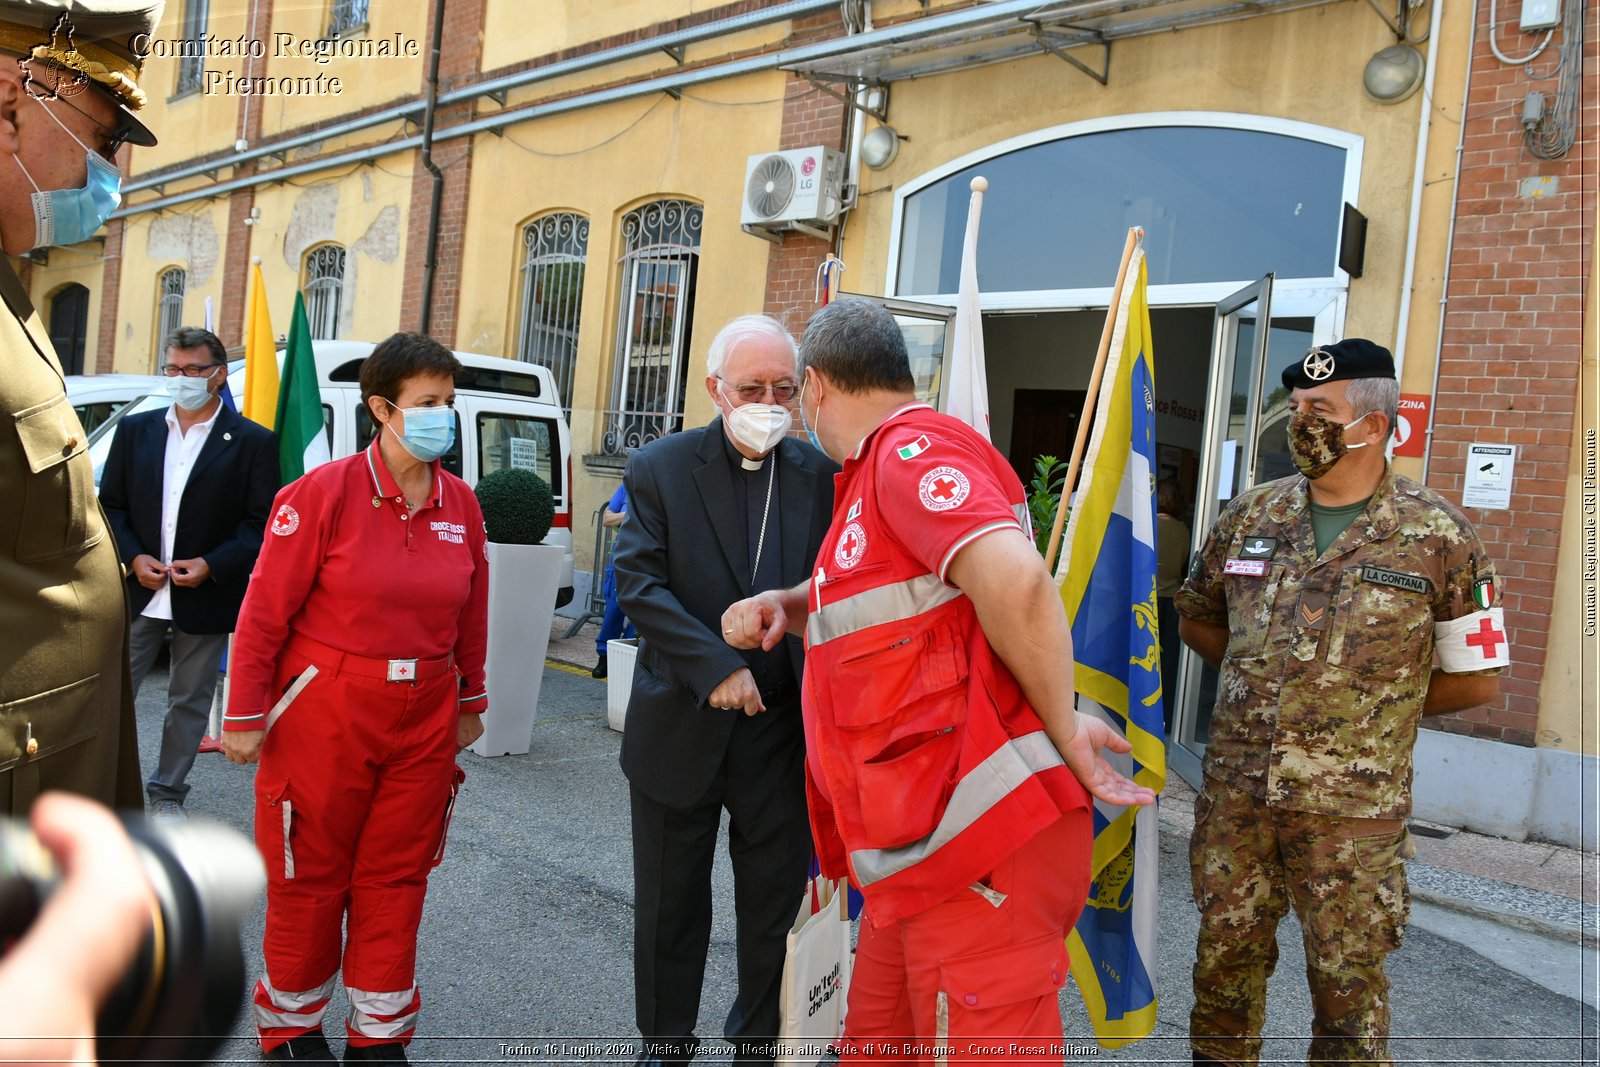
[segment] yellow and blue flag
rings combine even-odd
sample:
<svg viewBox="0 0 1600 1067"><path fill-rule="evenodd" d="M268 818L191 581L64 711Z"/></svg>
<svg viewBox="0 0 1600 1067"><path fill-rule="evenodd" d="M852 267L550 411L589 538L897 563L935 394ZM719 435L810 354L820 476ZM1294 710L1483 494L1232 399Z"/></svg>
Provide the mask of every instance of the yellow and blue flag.
<svg viewBox="0 0 1600 1067"><path fill-rule="evenodd" d="M1121 731L1133 747L1128 756L1107 755L1114 766L1139 784L1161 792L1166 774L1156 593L1154 376L1146 292L1147 276L1141 238L1128 265L1095 414L1095 424L1063 542L1065 547L1057 574L1073 636L1078 714L1097 716ZM1155 991L1158 831L1156 807L1124 808L1095 801L1092 880L1087 903L1067 941L1072 973L1082 991L1099 1045L1116 1049L1152 1033L1158 1004Z"/></svg>

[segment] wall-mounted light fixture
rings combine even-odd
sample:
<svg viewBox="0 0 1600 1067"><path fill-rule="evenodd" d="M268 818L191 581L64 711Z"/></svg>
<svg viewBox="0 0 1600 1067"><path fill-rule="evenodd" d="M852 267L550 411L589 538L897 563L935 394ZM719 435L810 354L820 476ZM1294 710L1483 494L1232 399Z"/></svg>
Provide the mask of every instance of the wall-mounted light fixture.
<svg viewBox="0 0 1600 1067"><path fill-rule="evenodd" d="M892 163L897 155L901 137L890 125L880 125L868 132L861 140L860 159L868 168L881 169Z"/></svg>
<svg viewBox="0 0 1600 1067"><path fill-rule="evenodd" d="M1387 104L1400 103L1415 93L1424 80L1425 63L1422 55L1414 46L1402 43L1384 48L1371 58L1365 68L1363 78L1364 87L1368 95L1377 102Z"/></svg>
<svg viewBox="0 0 1600 1067"><path fill-rule="evenodd" d="M245 226L253 226L259 223L261 215L260 208L253 206L244 222Z"/></svg>

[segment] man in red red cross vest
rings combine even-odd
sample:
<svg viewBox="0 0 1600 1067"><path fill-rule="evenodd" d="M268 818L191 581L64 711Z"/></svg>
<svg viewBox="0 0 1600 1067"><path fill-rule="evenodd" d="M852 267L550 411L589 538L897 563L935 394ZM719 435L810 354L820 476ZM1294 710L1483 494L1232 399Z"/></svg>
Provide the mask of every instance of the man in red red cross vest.
<svg viewBox="0 0 1600 1067"><path fill-rule="evenodd" d="M1400 944L1408 909L1404 861L1414 852L1404 821L1411 809L1412 755L1420 719L1496 700L1499 670L1509 663L1509 648L1494 568L1469 521L1439 494L1393 472L1383 452L1396 419L1399 389L1390 352L1368 340L1349 339L1312 350L1282 373L1289 396L1287 455L1259 457L1266 466L1281 456L1301 473L1246 490L1224 508L1175 600L1182 640L1220 671L1191 848L1193 883L1201 916L1190 1025L1195 1063L1255 1063L1259 1056L1267 980L1277 959L1276 925L1291 905L1303 931L1313 1006L1311 1061L1389 1064L1386 954Z"/></svg>
<svg viewBox="0 0 1600 1067"><path fill-rule="evenodd" d="M833 518L807 583L738 602L723 617L725 638L737 647L775 647L786 631L804 635L808 654L803 684L807 790L813 836L825 875L848 878L865 895L866 907L848 1000L844 1061L1061 1062L1062 1026L1057 995L1069 972L1064 941L1087 897L1092 822L1089 793L1119 805L1153 803L1154 795L1113 771L1099 753L1129 748L1103 721L1074 713L1072 644L1062 600L1033 543L1022 486L1003 457L967 425L917 401L904 340L892 316L875 303L841 298L812 317L801 344L800 415L816 444L844 466L835 479Z"/></svg>

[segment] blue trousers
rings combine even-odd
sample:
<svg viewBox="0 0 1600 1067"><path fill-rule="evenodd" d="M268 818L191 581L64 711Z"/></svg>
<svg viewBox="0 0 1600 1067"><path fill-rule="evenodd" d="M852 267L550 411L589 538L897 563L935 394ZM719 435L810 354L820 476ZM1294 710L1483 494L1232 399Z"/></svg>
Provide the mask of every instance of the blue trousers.
<svg viewBox="0 0 1600 1067"><path fill-rule="evenodd" d="M636 637L636 631L631 621L626 620L617 598L614 570L608 566L604 574L602 589L605 599L606 607L596 641L598 654L606 656L608 640Z"/></svg>

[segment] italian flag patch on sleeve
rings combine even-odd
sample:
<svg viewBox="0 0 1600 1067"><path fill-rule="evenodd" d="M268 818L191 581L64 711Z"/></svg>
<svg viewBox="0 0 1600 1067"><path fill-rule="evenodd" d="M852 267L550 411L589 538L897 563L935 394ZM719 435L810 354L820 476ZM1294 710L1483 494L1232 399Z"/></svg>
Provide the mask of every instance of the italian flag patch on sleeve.
<svg viewBox="0 0 1600 1067"><path fill-rule="evenodd" d="M897 455L902 460L912 460L929 449L930 443L925 434L915 440L898 448Z"/></svg>

